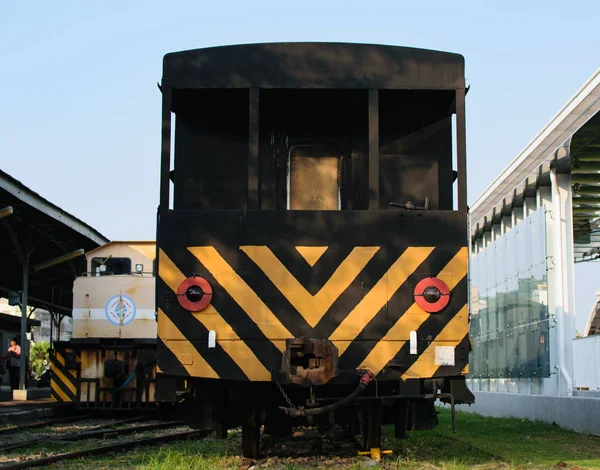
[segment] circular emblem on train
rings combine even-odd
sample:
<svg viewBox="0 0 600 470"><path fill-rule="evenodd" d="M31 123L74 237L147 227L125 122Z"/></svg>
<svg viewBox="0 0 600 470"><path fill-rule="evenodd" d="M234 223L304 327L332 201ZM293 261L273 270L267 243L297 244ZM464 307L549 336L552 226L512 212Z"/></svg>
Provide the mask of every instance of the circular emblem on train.
<svg viewBox="0 0 600 470"><path fill-rule="evenodd" d="M134 300L125 295L116 295L109 299L105 308L105 313L108 320L113 324L118 326L121 325L126 325L135 319L136 311L136 306Z"/></svg>

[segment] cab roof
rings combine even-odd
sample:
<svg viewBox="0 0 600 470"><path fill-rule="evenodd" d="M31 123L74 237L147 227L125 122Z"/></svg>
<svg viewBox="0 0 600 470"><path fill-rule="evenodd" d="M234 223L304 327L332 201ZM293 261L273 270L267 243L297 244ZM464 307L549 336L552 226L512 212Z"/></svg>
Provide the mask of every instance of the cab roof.
<svg viewBox="0 0 600 470"><path fill-rule="evenodd" d="M177 89L202 88L322 88L345 89L455 89L464 88L464 56L457 54L438 51L396 46L346 43L323 43L313 42L291 43L285 42L236 45L214 47L169 53L164 56L162 86Z"/></svg>

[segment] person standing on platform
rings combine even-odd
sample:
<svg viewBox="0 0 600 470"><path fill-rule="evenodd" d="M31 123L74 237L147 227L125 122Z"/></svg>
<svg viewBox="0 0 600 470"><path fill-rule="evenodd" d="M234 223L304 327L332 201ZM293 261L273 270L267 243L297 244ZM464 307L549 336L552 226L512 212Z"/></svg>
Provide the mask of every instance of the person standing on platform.
<svg viewBox="0 0 600 470"><path fill-rule="evenodd" d="M10 382L11 390L15 390L19 388L20 372L20 363L21 347L19 346L16 338L12 338L10 342L10 346L8 349L8 354L1 359L3 360L7 360L6 366L9 371L9 378Z"/></svg>

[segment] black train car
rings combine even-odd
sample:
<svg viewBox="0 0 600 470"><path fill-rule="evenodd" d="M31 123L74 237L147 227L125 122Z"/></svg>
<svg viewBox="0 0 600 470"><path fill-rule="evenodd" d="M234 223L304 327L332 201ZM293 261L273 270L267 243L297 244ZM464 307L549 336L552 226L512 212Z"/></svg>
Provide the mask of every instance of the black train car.
<svg viewBox="0 0 600 470"><path fill-rule="evenodd" d="M398 437L413 429L432 429L438 423L433 405L436 398L463 403L474 402L463 380L468 370L467 237L464 58L460 55L412 48L357 44L315 43L278 43L216 47L167 54L164 58L162 85L162 152L157 244L158 400L173 401L175 378L187 377L195 398L194 420L222 435L226 429L242 424L244 455L256 458L260 425L270 434L288 433L292 425L339 423L362 427L365 447L378 454L381 424L394 423ZM456 167L453 171L452 114L456 114ZM174 116L174 155L171 159L172 112ZM457 201L453 201L453 185L456 180Z"/></svg>

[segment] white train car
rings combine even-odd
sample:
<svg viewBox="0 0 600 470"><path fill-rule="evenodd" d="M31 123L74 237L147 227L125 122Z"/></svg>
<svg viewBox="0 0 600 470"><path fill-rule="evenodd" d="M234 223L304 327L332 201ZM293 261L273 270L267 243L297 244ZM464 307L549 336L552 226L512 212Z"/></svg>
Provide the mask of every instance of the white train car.
<svg viewBox="0 0 600 470"><path fill-rule="evenodd" d="M155 302L155 242L112 242L86 253L87 271L75 279L73 291L73 334L70 342L58 342L54 344L52 359L52 395L56 401L75 402L78 408L115 409L125 409L151 407L155 405L156 377L156 348L157 328Z"/></svg>

